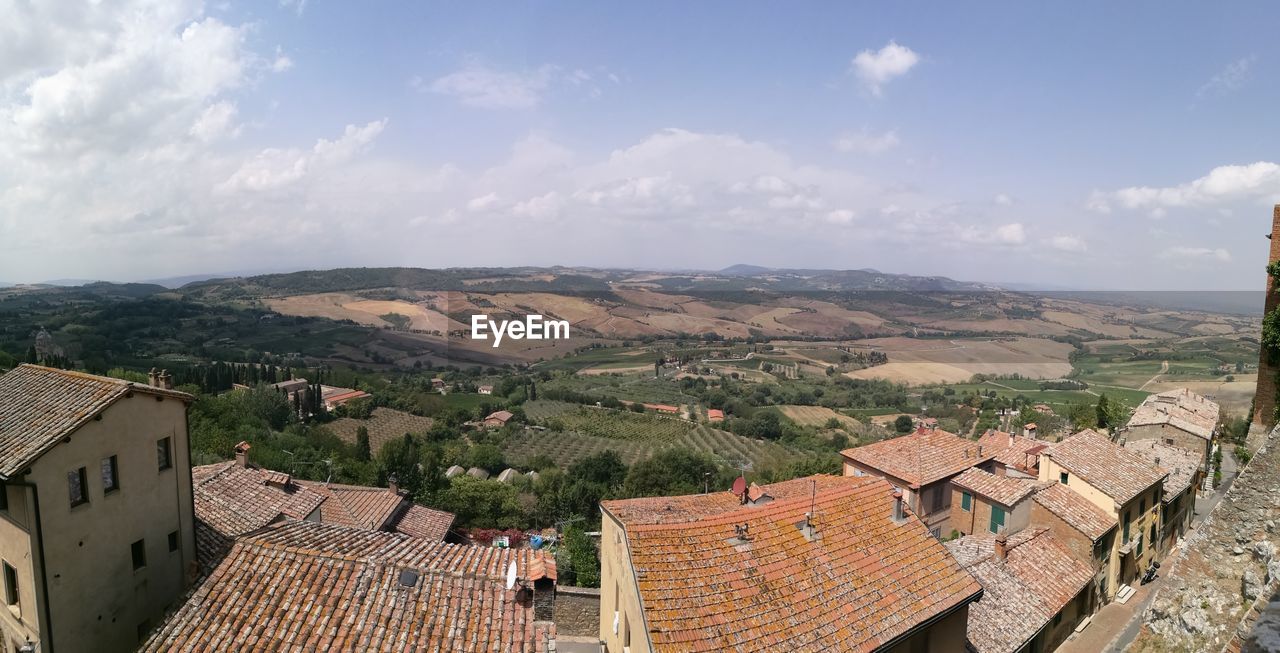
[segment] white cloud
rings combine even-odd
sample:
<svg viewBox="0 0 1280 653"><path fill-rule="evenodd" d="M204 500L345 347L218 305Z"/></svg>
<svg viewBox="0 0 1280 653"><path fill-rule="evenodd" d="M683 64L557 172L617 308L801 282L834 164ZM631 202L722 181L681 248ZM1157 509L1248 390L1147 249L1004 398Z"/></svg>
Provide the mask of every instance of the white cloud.
<svg viewBox="0 0 1280 653"><path fill-rule="evenodd" d="M1013 223L999 226L994 233L996 242L1004 244L1015 245L1024 243L1026 239L1026 234L1023 225L1019 223Z"/></svg>
<svg viewBox="0 0 1280 653"><path fill-rule="evenodd" d="M1256 60L1256 55L1250 55L1228 64L1197 90L1196 97L1201 98L1212 95L1224 95L1232 92L1243 86L1249 79L1251 66Z"/></svg>
<svg viewBox="0 0 1280 653"><path fill-rule="evenodd" d="M1148 210L1212 205L1235 200L1255 198L1268 198L1280 195L1280 164L1264 161L1241 165L1231 165L1216 167L1203 177L1176 186L1162 187L1135 186L1123 188L1110 193L1096 193L1089 199L1089 206L1095 211L1108 212L1113 204L1132 210Z"/></svg>
<svg viewBox="0 0 1280 653"><path fill-rule="evenodd" d="M893 79L903 76L919 63L920 57L916 52L892 40L878 51L864 50L856 55L851 63L851 70L871 93L877 97L881 95L883 86Z"/></svg>
<svg viewBox="0 0 1280 653"><path fill-rule="evenodd" d="M237 108L234 102L224 100L208 106L192 126L190 131L191 135L204 142L211 142L226 136L236 136L240 129L232 124L237 112Z"/></svg>
<svg viewBox="0 0 1280 653"><path fill-rule="evenodd" d="M1065 252L1078 253L1087 251L1087 245L1085 241L1079 237L1070 235L1056 235L1048 240L1048 245L1052 248L1056 250Z"/></svg>
<svg viewBox="0 0 1280 653"><path fill-rule="evenodd" d="M835 148L842 152L852 152L870 154L879 154L894 148L899 145L900 141L895 131L891 130L883 133L875 133L863 128L860 132L842 134L834 143Z"/></svg>
<svg viewBox="0 0 1280 653"><path fill-rule="evenodd" d="M469 212L480 212L485 211L494 207L500 202L499 198L497 194L492 192L482 196L473 198L467 202L466 207Z"/></svg>
<svg viewBox="0 0 1280 653"><path fill-rule="evenodd" d="M291 58L284 54L281 47L277 46L274 60L272 61L271 68L272 71L278 73L284 72L289 70L295 65Z"/></svg>
<svg viewBox="0 0 1280 653"><path fill-rule="evenodd" d="M1207 261L1230 262L1232 258L1228 250L1221 248L1193 247L1185 246L1176 246L1165 249L1161 254L1161 258L1184 261Z"/></svg>
<svg viewBox="0 0 1280 653"><path fill-rule="evenodd" d="M1000 206L1010 206L1014 204L1014 199L1010 196L1001 192L993 198L993 203Z"/></svg>
<svg viewBox="0 0 1280 653"><path fill-rule="evenodd" d="M385 128L387 121L383 119L361 126L347 125L342 136L333 141L320 139L310 151L270 148L260 152L250 160L246 161L217 188L222 192L241 191L265 191L283 188L301 180L316 168L341 164L368 147Z"/></svg>
<svg viewBox="0 0 1280 653"><path fill-rule="evenodd" d="M454 97L466 105L483 108L532 108L539 104L556 71L555 67L545 65L531 71L515 73L498 71L479 64L471 64L461 70L436 79L427 88L430 92Z"/></svg>

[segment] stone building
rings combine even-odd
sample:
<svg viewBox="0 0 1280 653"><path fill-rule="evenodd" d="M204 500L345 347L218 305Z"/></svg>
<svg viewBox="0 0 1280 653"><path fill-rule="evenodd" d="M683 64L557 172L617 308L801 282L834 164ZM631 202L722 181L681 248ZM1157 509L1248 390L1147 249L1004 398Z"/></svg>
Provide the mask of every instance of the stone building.
<svg viewBox="0 0 1280 653"><path fill-rule="evenodd" d="M3 650L15 650L29 642L38 651L105 653L132 651L169 608L176 605L196 573L196 551L186 409L191 396L171 389L168 373L153 376L151 385L24 364L0 377L0 559L6 610L0 610Z"/></svg>
<svg viewBox="0 0 1280 653"><path fill-rule="evenodd" d="M1260 352L1252 420L1255 424L1270 426L1276 422L1277 375L1280 371L1280 361L1272 361L1269 353L1264 346ZM1271 232L1268 236L1270 242L1268 264L1280 262L1280 203L1273 207L1273 220ZM1265 284L1265 292L1264 316L1269 314L1280 308L1280 293L1276 292L1274 280L1268 273Z"/></svg>
<svg viewBox="0 0 1280 653"><path fill-rule="evenodd" d="M1152 440L1198 453L1200 461L1200 474L1194 481L1198 486L1209 467L1215 434L1220 412L1218 404L1185 388L1180 388L1149 396L1141 403L1125 426L1117 431L1117 438L1122 442Z"/></svg>
<svg viewBox="0 0 1280 653"><path fill-rule="evenodd" d="M982 533L1016 533L1030 524L1031 502L1026 500L1036 491L1036 482L995 475L972 467L952 479L951 532L966 535Z"/></svg>

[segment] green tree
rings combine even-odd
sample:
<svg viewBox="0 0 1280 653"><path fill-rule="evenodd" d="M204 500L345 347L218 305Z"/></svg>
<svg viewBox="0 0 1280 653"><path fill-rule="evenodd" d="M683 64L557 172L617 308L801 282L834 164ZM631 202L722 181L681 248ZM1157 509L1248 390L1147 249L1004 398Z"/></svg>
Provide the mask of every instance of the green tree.
<svg viewBox="0 0 1280 653"><path fill-rule="evenodd" d="M910 432L913 428L914 423L911 417L907 415L899 415L894 421L894 428L897 433L904 434Z"/></svg>
<svg viewBox="0 0 1280 653"><path fill-rule="evenodd" d="M368 429L362 425L358 427L356 435L356 458L361 461L369 461L372 456L371 447Z"/></svg>
<svg viewBox="0 0 1280 653"><path fill-rule="evenodd" d="M447 487L443 489L439 503L441 508L455 514L457 526L476 528L523 528L529 525L528 515L521 508L517 489L513 486L494 481L477 479L463 474L450 480Z"/></svg>
<svg viewBox="0 0 1280 653"><path fill-rule="evenodd" d="M377 455L379 485L386 485L392 476L396 478L400 487L406 490L412 496L417 496L422 488L422 474L420 466L421 456L417 441L409 434L405 434L404 437L391 440L384 445Z"/></svg>
<svg viewBox="0 0 1280 653"><path fill-rule="evenodd" d="M582 529L571 526L566 528L563 536L564 550L563 558L566 562L570 576L569 581L577 586L594 588L600 586L600 563L595 545Z"/></svg>
<svg viewBox="0 0 1280 653"><path fill-rule="evenodd" d="M651 457L632 466L625 479L623 486L623 494L630 497L659 496L702 493L707 486L719 490L723 484L721 468L706 454L683 448L663 449Z"/></svg>

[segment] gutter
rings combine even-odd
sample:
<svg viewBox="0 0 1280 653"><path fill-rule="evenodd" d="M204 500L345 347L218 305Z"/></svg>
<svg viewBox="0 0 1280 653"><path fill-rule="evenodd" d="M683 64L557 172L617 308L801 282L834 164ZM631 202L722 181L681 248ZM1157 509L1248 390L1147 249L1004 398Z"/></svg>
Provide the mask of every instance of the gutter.
<svg viewBox="0 0 1280 653"><path fill-rule="evenodd" d="M888 641L872 649L873 653L886 653L904 642L913 635L923 631L955 613L961 608L980 599L983 595L985 590L980 588L977 592L949 609L934 616L918 624Z"/></svg>
<svg viewBox="0 0 1280 653"><path fill-rule="evenodd" d="M43 653L53 653L53 632L50 607L51 601L49 593L47 578L47 562L44 549L44 541L38 492L38 488L33 482L4 479L7 485L11 485L30 488L32 493L34 508L34 520L36 528L36 536L39 541L38 551L40 559L40 577L44 600L44 618L40 646Z"/></svg>

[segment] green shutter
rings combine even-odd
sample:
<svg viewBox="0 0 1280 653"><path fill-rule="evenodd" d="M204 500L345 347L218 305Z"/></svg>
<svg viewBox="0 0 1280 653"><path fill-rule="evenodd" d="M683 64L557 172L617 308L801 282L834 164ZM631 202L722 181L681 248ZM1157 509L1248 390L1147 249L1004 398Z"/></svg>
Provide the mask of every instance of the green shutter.
<svg viewBox="0 0 1280 653"><path fill-rule="evenodd" d="M1003 508L993 505L991 509L990 530L993 533L998 533L1005 522L1005 513Z"/></svg>
<svg viewBox="0 0 1280 653"><path fill-rule="evenodd" d="M972 496L967 492L962 492L962 508L965 512L971 510L971 504Z"/></svg>

